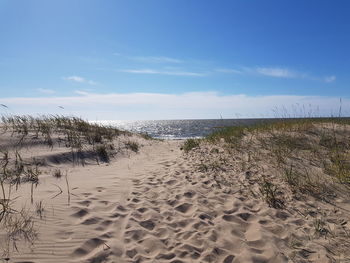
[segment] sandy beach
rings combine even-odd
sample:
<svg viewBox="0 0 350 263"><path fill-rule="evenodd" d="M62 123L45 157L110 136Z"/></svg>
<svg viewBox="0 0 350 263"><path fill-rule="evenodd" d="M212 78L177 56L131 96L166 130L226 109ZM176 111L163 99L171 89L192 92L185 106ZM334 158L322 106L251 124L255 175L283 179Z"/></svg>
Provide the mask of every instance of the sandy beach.
<svg viewBox="0 0 350 263"><path fill-rule="evenodd" d="M133 0L0 0L0 263L350 263L350 0L297 0L289 1L267 0Z"/></svg>
<svg viewBox="0 0 350 263"><path fill-rule="evenodd" d="M252 151L257 144L246 142L245 147L228 148L223 138L216 143L203 142L186 151L184 140L149 140L137 135L119 135L113 142L118 151L109 162L96 162L94 158L85 157L84 165L74 163L67 157L71 151L63 145L50 148L32 139L23 142L20 152L24 160L40 160L42 173L39 181L33 188L31 183L21 183L16 192L13 187L11 196L15 210L25 209L33 222L33 238L26 241L20 234L6 244L6 233L1 230L3 262L136 262L220 262L225 263L254 262L349 262L348 251L350 227L348 220L350 213L349 193L341 195L339 191L332 201L326 202L314 196L302 194L297 196L278 175L278 167L272 162L271 153L260 147ZM261 178L269 178L278 189L273 203L263 197ZM10 150L17 137L5 132L1 140L2 147ZM125 147L132 139L139 147L137 152ZM60 176L52 176L57 169L63 172ZM252 143L254 138L245 136L242 141L249 138ZM318 168L308 166L309 171Z"/></svg>

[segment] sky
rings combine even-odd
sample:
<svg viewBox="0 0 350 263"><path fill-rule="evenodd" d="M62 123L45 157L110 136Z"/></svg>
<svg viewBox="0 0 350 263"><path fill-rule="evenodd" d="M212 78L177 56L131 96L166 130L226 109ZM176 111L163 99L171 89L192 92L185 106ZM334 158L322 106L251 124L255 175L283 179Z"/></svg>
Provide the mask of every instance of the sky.
<svg viewBox="0 0 350 263"><path fill-rule="evenodd" d="M52 114L75 115L91 120L234 118L256 118L290 116L338 116L340 107L342 116L350 116L350 1L344 0L263 0L104 0L0 0L0 105L0 114Z"/></svg>

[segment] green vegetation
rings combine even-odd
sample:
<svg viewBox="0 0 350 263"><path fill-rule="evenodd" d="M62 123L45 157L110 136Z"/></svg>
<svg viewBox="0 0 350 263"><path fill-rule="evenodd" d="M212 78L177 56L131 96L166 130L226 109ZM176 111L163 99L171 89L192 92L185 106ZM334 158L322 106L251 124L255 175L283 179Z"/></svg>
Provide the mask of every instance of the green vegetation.
<svg viewBox="0 0 350 263"><path fill-rule="evenodd" d="M58 144L60 140L56 139L52 136L57 135L64 136L63 138L67 147L79 148L84 142L93 145L99 143L101 143L106 140L109 141L122 134L127 134L127 132L121 131L115 128L93 124L76 117L68 117L56 115L49 115L47 116L34 117L30 116L4 116L1 118L3 131L9 131L13 134L17 134L22 136L19 143L27 136L31 133L37 138L42 137L49 146L53 146L56 141Z"/></svg>
<svg viewBox="0 0 350 263"><path fill-rule="evenodd" d="M145 139L148 140L154 140L154 138L153 138L147 133L141 133L140 136Z"/></svg>
<svg viewBox="0 0 350 263"><path fill-rule="evenodd" d="M244 135L248 134L253 133L253 134L266 132L267 133L295 131L301 132L310 130L314 124L324 124L331 123L335 124L344 125L350 124L350 118L302 118L298 119L283 119L269 120L255 124L251 125L242 125L238 126L226 127L215 132L207 136L206 139L211 142L216 142L223 139L227 143L234 143L240 140Z"/></svg>
<svg viewBox="0 0 350 263"><path fill-rule="evenodd" d="M188 152L194 148L198 147L200 143L200 140L198 139L187 139L184 143L182 147L182 151L183 150L186 152Z"/></svg>
<svg viewBox="0 0 350 263"><path fill-rule="evenodd" d="M278 190L276 185L269 181L264 178L263 177L263 181L261 184L259 189L262 196L269 205L270 206L274 208L283 208L284 205L283 200L278 197Z"/></svg>
<svg viewBox="0 0 350 263"><path fill-rule="evenodd" d="M213 145L210 152L212 156L206 160L201 159L201 163L197 165L199 171L204 172L223 171L233 163L223 157L229 154L233 157L238 156L245 156L239 163L242 170L247 170L251 167L258 165L259 160L263 159L262 162L269 162L271 169L275 169L280 175L277 179L268 177L260 178L260 193L270 206L278 208L283 207L276 196L275 181L284 181L291 191L296 197L305 194L310 195L320 200L330 201L337 195L337 191L342 191L350 187L350 118L304 118L302 119L282 119L264 122L249 126L228 127L217 131L203 139L199 140L190 139L184 142L183 149L187 152L196 149L202 144ZM225 153L219 152L218 147L223 148ZM215 155L217 160L212 159Z"/></svg>
<svg viewBox="0 0 350 263"><path fill-rule="evenodd" d="M324 218L316 218L313 223L315 234L321 236L326 235L330 232L327 228L326 222L325 222Z"/></svg>
<svg viewBox="0 0 350 263"><path fill-rule="evenodd" d="M206 137L207 140L213 143L219 141L219 140L223 140L228 143L234 144L238 143L245 133L246 132L250 129L248 126L234 126L232 127L226 127L215 132L214 132Z"/></svg>
<svg viewBox="0 0 350 263"><path fill-rule="evenodd" d="M331 175L337 178L341 183L350 184L350 154L347 148L345 151L340 151L337 149L330 153L330 157L331 163L327 166L326 167L326 171Z"/></svg>
<svg viewBox="0 0 350 263"><path fill-rule="evenodd" d="M139 144L137 142L133 141L127 141L125 144L125 146L126 148L131 150L135 152L138 152L139 150Z"/></svg>
<svg viewBox="0 0 350 263"><path fill-rule="evenodd" d="M193 177L207 187L211 187L215 191L232 194L239 199L248 200L255 204L261 199L270 207L277 210L270 210L271 216L275 216L276 220L291 217L297 218L302 222L306 222L300 235L290 233L288 239L293 250L289 257L297 262L305 260L303 249L322 243L328 251L332 252L331 260L337 263L338 255L349 255L350 233L348 229L350 186L350 118L309 119L282 119L249 126L229 127L215 132L206 138L196 141L196 146L187 148L191 153L186 156L189 163L193 163L193 167L198 172L187 178L191 182Z"/></svg>
<svg viewBox="0 0 350 263"><path fill-rule="evenodd" d="M108 162L113 154L113 140L121 135L132 135L128 132L111 127L90 123L79 118L75 117L68 117L56 115L49 115L36 117L28 116L3 116L1 119L1 128L3 133L7 133L18 140L15 144L16 148L20 148L27 143L40 143L48 146L52 148L55 146L70 148L73 163L84 165L86 156L95 157L97 161ZM127 143L126 147L130 148L134 151L138 151L138 145Z"/></svg>

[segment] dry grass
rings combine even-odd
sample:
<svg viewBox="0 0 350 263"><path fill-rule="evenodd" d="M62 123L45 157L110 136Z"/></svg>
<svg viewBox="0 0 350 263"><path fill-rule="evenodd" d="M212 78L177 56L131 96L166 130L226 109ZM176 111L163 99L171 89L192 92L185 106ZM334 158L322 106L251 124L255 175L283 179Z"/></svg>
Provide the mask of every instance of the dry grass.
<svg viewBox="0 0 350 263"><path fill-rule="evenodd" d="M2 241L0 245L0 250L2 253L2 257L9 260L12 253L14 251L18 252L17 244L20 240L26 242L30 246L32 246L37 238L37 233L35 228L33 219L30 212L24 209L12 214L7 215L2 221L1 224L2 229L5 233L5 237Z"/></svg>
<svg viewBox="0 0 350 263"><path fill-rule="evenodd" d="M203 139L197 141L196 147L189 147L186 154L189 161L195 162L194 167L205 180L206 185L222 189L228 193L238 193L246 198L261 199L271 208L281 210L285 213L291 213L310 223L304 228L304 242L297 245L295 251L322 243L329 252L330 262L338 262L336 258L350 258L348 248L350 244L350 233L348 219L350 215L349 205L350 201L350 120L346 118L331 118L329 119L306 119L282 120L250 126L231 127L220 130ZM295 262L304 262L301 256L296 252Z"/></svg>
<svg viewBox="0 0 350 263"><path fill-rule="evenodd" d="M132 150L134 152L138 152L140 147L140 146L137 142L133 141L130 141L130 140L126 142L125 145L126 148Z"/></svg>
<svg viewBox="0 0 350 263"><path fill-rule="evenodd" d="M264 177L259 189L262 196L264 200L268 203L270 207L277 208L282 208L284 207L284 203L282 199L280 198L279 197L278 191L278 187L275 185L270 181L269 181Z"/></svg>
<svg viewBox="0 0 350 263"><path fill-rule="evenodd" d="M250 126L229 127L218 131L210 135L205 139L193 141L187 140L184 145L185 152L188 152L197 147L202 143L208 143L216 145L223 145L228 152L244 152L247 156L247 163L242 162L242 167L247 167L253 160L253 155L258 156L266 156L278 169L282 179L286 182L294 193L306 193L324 199L332 195L335 186L340 184L345 187L350 185L350 120L346 118L335 118L331 119L304 119L282 120ZM208 171L212 165L213 161L209 161L200 163L200 170ZM310 167L323 168L322 175L318 172L314 172ZM218 154L217 149L213 148L211 154ZM226 163L221 163L221 167L225 167ZM263 180L269 180L268 177Z"/></svg>
<svg viewBox="0 0 350 263"><path fill-rule="evenodd" d="M20 240L25 241L30 245L35 241L36 235L34 223L31 213L40 218L44 216L45 209L42 201L34 203L33 194L43 168L41 166L46 162L40 159L40 161L30 157L23 158L21 153L30 147L39 145L48 147L52 150L56 147L67 148L61 158L57 155L58 160L71 161L73 165L85 165L85 159L89 158L93 163L95 159L97 163L110 161L112 157L122 149L129 149L135 152L139 151L140 145L136 142L129 140L125 142L117 138L121 136L129 136L133 134L113 128L90 123L78 118L53 115L39 117L23 116L2 116L0 124L0 132L4 138L9 138L3 141L7 147L1 147L0 154L0 243L0 256L3 251L3 258L8 259L12 251L17 251L16 243ZM12 195L22 183L31 183L31 200L33 211L22 210L18 211L14 209L16 200ZM50 172L55 178L60 178L64 175L61 170L57 168ZM65 177L69 203L72 194L66 173ZM53 198L63 193L62 189L56 185L60 190ZM146 135L142 137L149 139Z"/></svg>

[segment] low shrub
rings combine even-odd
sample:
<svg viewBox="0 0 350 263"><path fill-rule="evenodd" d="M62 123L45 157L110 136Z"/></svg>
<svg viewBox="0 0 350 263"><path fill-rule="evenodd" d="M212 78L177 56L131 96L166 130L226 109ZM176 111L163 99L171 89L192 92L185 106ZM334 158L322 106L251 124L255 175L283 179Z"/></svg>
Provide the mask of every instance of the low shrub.
<svg viewBox="0 0 350 263"><path fill-rule="evenodd" d="M188 152L194 148L199 147L200 143L201 142L197 139L187 139L184 143L181 149L185 151L186 152Z"/></svg>

